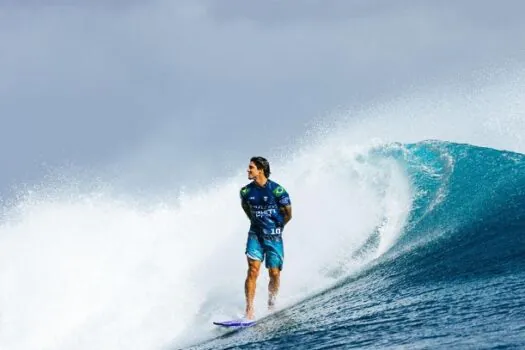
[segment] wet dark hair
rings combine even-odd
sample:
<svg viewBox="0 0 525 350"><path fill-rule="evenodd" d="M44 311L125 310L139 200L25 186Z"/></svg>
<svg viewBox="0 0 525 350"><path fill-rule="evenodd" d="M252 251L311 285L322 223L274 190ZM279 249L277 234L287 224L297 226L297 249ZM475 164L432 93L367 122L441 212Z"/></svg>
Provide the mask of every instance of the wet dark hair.
<svg viewBox="0 0 525 350"><path fill-rule="evenodd" d="M262 169L266 178L269 178L271 173L270 169L270 165L267 159L263 158L265 157L255 156L257 157L253 157L249 160L252 162L256 165L257 169L261 170Z"/></svg>

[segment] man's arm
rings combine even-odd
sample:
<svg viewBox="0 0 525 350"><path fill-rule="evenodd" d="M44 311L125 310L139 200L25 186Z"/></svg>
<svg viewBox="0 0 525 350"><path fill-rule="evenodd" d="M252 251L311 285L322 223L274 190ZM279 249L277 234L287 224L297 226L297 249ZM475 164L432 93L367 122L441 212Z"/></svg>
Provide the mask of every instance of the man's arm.
<svg viewBox="0 0 525 350"><path fill-rule="evenodd" d="M283 226L284 226L291 220L292 216L292 207L291 205L287 205L282 207L281 206L280 210L282 214L284 219Z"/></svg>
<svg viewBox="0 0 525 350"><path fill-rule="evenodd" d="M248 218L249 219L251 220L251 215L250 206L246 203L243 201L242 200L241 205L244 211Z"/></svg>

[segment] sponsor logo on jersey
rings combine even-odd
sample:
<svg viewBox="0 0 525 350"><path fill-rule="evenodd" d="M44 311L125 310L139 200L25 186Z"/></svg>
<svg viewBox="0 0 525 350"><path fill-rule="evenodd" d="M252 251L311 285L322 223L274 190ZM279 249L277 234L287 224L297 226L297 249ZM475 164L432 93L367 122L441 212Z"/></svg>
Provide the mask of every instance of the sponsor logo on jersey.
<svg viewBox="0 0 525 350"><path fill-rule="evenodd" d="M264 210L259 210L255 211L255 217L258 218L271 217L276 214L277 214L277 210L275 209L268 209Z"/></svg>

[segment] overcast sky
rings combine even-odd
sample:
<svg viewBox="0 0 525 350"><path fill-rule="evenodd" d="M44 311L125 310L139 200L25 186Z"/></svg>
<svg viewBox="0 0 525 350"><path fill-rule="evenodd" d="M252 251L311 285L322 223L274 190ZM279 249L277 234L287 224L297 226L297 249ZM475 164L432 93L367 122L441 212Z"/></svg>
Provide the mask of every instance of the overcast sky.
<svg viewBox="0 0 525 350"><path fill-rule="evenodd" d="M463 0L418 1L328 0L247 1L237 0L146 1L0 0L0 196L6 196L11 186L39 182L50 168L74 166L102 173L119 172L131 184L142 186L147 182L176 183L204 179L231 166L245 166L246 158L254 154L268 154L291 143L294 137L302 135L312 122L337 110L368 103L411 86L431 84L511 59L521 61L525 60L525 3L521 1Z"/></svg>

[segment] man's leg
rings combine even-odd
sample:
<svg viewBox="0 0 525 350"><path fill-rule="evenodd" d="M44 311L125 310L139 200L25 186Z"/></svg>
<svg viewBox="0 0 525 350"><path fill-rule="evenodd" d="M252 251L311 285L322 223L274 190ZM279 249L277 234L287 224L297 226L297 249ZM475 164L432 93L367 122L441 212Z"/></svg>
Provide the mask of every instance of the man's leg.
<svg viewBox="0 0 525 350"><path fill-rule="evenodd" d="M245 283L246 308L246 315L245 315L247 319L254 319L255 315L254 314L254 308L253 304L255 295L256 286L256 282L260 269L261 261L251 259L247 258L248 262L248 266L247 277Z"/></svg>
<svg viewBox="0 0 525 350"><path fill-rule="evenodd" d="M269 268L269 277L270 279L268 287L269 294L268 299L268 308L269 310L273 310L278 292L280 283L280 269L278 268Z"/></svg>

